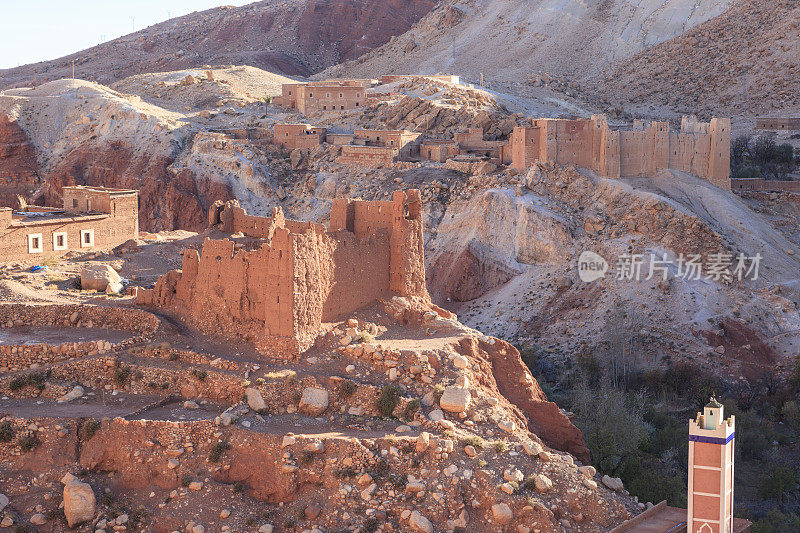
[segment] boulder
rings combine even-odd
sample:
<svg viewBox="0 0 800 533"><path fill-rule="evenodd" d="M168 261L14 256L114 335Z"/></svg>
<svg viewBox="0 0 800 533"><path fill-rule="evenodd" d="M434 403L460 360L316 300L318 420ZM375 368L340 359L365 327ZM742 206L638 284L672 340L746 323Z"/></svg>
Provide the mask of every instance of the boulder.
<svg viewBox="0 0 800 533"><path fill-rule="evenodd" d="M601 479L602 483L608 488L614 491L618 492L622 491L624 487L623 483L620 478L612 478L605 474Z"/></svg>
<svg viewBox="0 0 800 533"><path fill-rule="evenodd" d="M425 452L428 448L430 444L430 434L426 431L421 432L416 441L415 448L417 453L421 453Z"/></svg>
<svg viewBox="0 0 800 533"><path fill-rule="evenodd" d="M492 514L494 522L501 525L505 525L509 523L513 520L513 513L510 507L505 503L497 503L492 506Z"/></svg>
<svg viewBox="0 0 800 533"><path fill-rule="evenodd" d="M39 526L44 525L47 523L47 519L44 514L38 513L31 516L30 521L31 524Z"/></svg>
<svg viewBox="0 0 800 533"><path fill-rule="evenodd" d="M308 387L303 390L299 406L301 412L310 416L317 416L321 414L327 409L329 402L329 394L327 390L312 387Z"/></svg>
<svg viewBox="0 0 800 533"><path fill-rule="evenodd" d="M71 401L79 398L83 396L85 391L80 385L76 386L69 392L57 399L57 403L63 403Z"/></svg>
<svg viewBox="0 0 800 533"><path fill-rule="evenodd" d="M529 440L523 441L523 447L525 451L528 455L534 456L538 456L539 454L543 452L543 448L541 444L535 441Z"/></svg>
<svg viewBox="0 0 800 533"><path fill-rule="evenodd" d="M245 393L247 400L248 406L254 411L258 412L266 409L267 407L265 402L259 390L251 387L246 389Z"/></svg>
<svg viewBox="0 0 800 533"><path fill-rule="evenodd" d="M0 512L2 512L9 503L9 498L5 495L1 493L0 494Z"/></svg>
<svg viewBox="0 0 800 533"><path fill-rule="evenodd" d="M412 531L419 533L433 533L433 526L431 522L425 517L416 510L411 513L409 520L409 525Z"/></svg>
<svg viewBox="0 0 800 533"><path fill-rule="evenodd" d="M467 388L451 386L446 388L440 400L440 407L445 410L456 413L465 412L469 407L471 399L471 394Z"/></svg>
<svg viewBox="0 0 800 533"><path fill-rule="evenodd" d="M63 495L64 511L69 527L73 527L84 522L92 520L94 518L96 507L96 500L91 486L86 483L74 480L64 485Z"/></svg>
<svg viewBox="0 0 800 533"><path fill-rule="evenodd" d="M534 484L537 491L546 492L552 489L553 484L551 480L546 476L542 474L537 474L534 479Z"/></svg>
<svg viewBox="0 0 800 533"><path fill-rule="evenodd" d="M84 290L106 291L109 285L122 287L122 279L116 271L111 266L104 264L86 264L81 270L81 288Z"/></svg>

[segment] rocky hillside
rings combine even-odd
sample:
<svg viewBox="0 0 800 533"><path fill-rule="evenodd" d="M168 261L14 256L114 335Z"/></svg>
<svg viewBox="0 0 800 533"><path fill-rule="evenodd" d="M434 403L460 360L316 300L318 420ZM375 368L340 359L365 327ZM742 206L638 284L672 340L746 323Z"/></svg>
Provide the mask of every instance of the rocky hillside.
<svg viewBox="0 0 800 533"><path fill-rule="evenodd" d="M796 113L800 108L800 67L797 60L800 49L798 26L800 19L800 5L791 0L738 0L724 13L671 40L655 46L612 66L595 80L602 95L612 102L628 103L642 108L652 105L665 105L680 110L692 110L707 114L714 112L737 115L764 113Z"/></svg>
<svg viewBox="0 0 800 533"><path fill-rule="evenodd" d="M356 42L361 53L384 44L393 36L405 32L434 6L435 0L360 2L348 0L266 0L241 7L221 7L176 18L63 58L0 71L0 89L41 83L71 76L73 59L77 77L106 84L137 74L194 68L204 65L244 64L289 75L307 75L356 56Z"/></svg>
<svg viewBox="0 0 800 533"><path fill-rule="evenodd" d="M324 75L374 76L383 73L456 73L476 82L482 72L490 83L518 84L527 81L540 82L548 76L565 76L581 79L611 63L678 35L724 11L730 5L730 0L647 0L636 2L617 0L578 2L563 0L486 0L446 2L407 32L355 62L348 62L328 70Z"/></svg>

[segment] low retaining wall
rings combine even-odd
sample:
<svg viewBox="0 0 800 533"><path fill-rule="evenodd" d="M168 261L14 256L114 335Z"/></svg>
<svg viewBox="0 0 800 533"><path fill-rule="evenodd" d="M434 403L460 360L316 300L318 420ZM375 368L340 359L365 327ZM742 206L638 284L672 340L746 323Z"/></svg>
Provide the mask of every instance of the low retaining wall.
<svg viewBox="0 0 800 533"><path fill-rule="evenodd" d="M145 341L158 329L160 322L156 316L138 309L74 305L39 305L9 304L0 306L0 328L24 327L87 328L107 328L132 332L132 337L114 344L104 339L81 342L67 342L54 345L45 343L17 345L0 345L0 373L14 372L39 365L69 360L74 358L104 354Z"/></svg>
<svg viewBox="0 0 800 533"><path fill-rule="evenodd" d="M129 331L135 334L152 335L158 329L160 322L156 316L143 310L119 307L78 305L47 305L5 304L0 306L0 327L30 326L49 327L65 327L108 328Z"/></svg>
<svg viewBox="0 0 800 533"><path fill-rule="evenodd" d="M800 181L767 180L761 179L731 179L731 189L734 191L746 190L761 191L774 191L800 193Z"/></svg>

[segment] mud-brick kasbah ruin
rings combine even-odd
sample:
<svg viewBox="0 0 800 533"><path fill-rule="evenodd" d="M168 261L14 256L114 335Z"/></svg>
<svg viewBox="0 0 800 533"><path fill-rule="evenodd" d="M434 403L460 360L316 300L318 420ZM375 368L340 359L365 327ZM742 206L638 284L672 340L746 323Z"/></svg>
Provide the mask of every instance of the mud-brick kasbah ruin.
<svg viewBox="0 0 800 533"><path fill-rule="evenodd" d="M637 499L618 478L597 472L583 435L566 412L550 401L514 346L463 324L457 315L432 302L426 270L425 197L419 188L402 186L399 177L387 202L332 196L314 222L288 219L282 207L268 207L266 217L248 213L244 200L218 199L207 206L207 227L197 232L140 232L140 198L138 190L76 185L59 187L60 207L26 206L0 209L0 261L3 269L25 269L12 283L36 275L66 292L76 289L82 300L39 301L35 294L0 305L0 460L16 472L0 490L0 528L34 525L41 531L336 532L639 532L746 533L751 524L733 516L735 422L714 399L689 424L687 510ZM583 172L610 182L673 170L693 175L730 194L731 121L720 117L703 123L687 115L676 132L665 122L635 121L631 127L611 126L604 114L585 118L533 118L511 128L504 140L486 137L484 127L466 127L446 139L407 129L345 128L284 121L258 131L257 141L285 158L291 168L322 146L337 147L330 162L354 173L414 164L457 171L488 165L516 178L534 168L560 169L578 184ZM337 80L283 84L282 94L270 103L290 117L354 112L374 103L367 90L411 78L391 75L380 80ZM197 136L207 152L223 134L206 132ZM60 259L74 269L61 280L50 270ZM455 76L432 76L425 82L459 84ZM708 232L680 238L715 241L720 236ZM680 220L680 232L697 231L698 222ZM512 268L480 272L500 280ZM28 475L46 464L47 476ZM558 291L568 291L571 283L558 281Z"/></svg>
<svg viewBox="0 0 800 533"><path fill-rule="evenodd" d="M212 205L209 221L227 233L244 235L238 240L206 240L200 253L190 249L183 255L183 269L169 272L152 288L138 291L137 303L174 309L179 315L205 332L254 342L259 352L280 357L295 357L314 343L323 323L337 321L378 300L393 295L426 300L425 276L420 195L418 189L406 192L396 191L392 202L373 202L338 199L333 202L328 230L321 224L286 221L280 208L276 208L272 217L249 216L234 202Z"/></svg>

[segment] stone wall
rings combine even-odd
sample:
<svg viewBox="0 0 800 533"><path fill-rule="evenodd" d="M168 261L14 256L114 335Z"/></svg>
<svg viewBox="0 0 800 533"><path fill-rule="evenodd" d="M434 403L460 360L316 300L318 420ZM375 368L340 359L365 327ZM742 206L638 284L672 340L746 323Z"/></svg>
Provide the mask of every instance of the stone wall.
<svg viewBox="0 0 800 533"><path fill-rule="evenodd" d="M790 130L800 130L800 118L785 118L763 117L756 118L756 129L777 131Z"/></svg>
<svg viewBox="0 0 800 533"><path fill-rule="evenodd" d="M303 114L310 114L322 111L340 111L356 109L364 106L366 101L366 88L362 85L346 85L341 81L328 84L312 84L296 86L296 106L298 111Z"/></svg>
<svg viewBox="0 0 800 533"><path fill-rule="evenodd" d="M56 305L40 306L20 304L0 305L0 328L25 327L45 327L68 328L78 327L89 328L105 328L130 331L131 337L118 343L111 343L103 339L81 342L68 342L53 344L0 345L0 373L12 372L39 365L106 353L144 341L158 329L159 321L155 316L142 310L111 307L100 307L73 305Z"/></svg>
<svg viewBox="0 0 800 533"><path fill-rule="evenodd" d="M337 163L347 165L360 166L369 168L382 167L390 167L399 157L399 150L390 146L374 146L342 145L342 155L337 158Z"/></svg>
<svg viewBox="0 0 800 533"><path fill-rule="evenodd" d="M323 322L335 321L377 300L394 294L426 297L420 194L416 189L405 192L397 191L392 202L367 202L342 199L334 200L329 231L319 224L286 220L278 208L271 217L250 217L234 202L213 206L210 221L226 232L246 234L240 241L206 239L201 255L193 249L185 250L182 269L172 271L161 277L153 289L138 290L137 303L170 309L202 331L227 338L251 341L261 353L283 357L293 356L313 343Z"/></svg>
<svg viewBox="0 0 800 533"><path fill-rule="evenodd" d="M761 179L731 179L731 189L734 191L745 191L749 190L756 191L772 191L781 192L800 193L800 181L767 180Z"/></svg>

